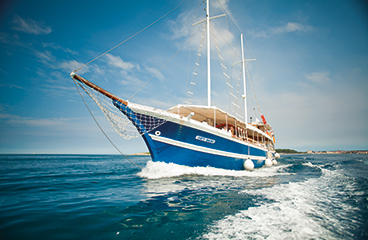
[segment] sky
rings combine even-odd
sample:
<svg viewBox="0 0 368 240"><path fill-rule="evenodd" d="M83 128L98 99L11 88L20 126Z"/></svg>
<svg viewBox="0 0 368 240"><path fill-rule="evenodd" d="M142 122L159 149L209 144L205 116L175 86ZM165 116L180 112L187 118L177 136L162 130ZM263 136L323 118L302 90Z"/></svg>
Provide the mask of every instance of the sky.
<svg viewBox="0 0 368 240"><path fill-rule="evenodd" d="M162 109L184 103L187 89L189 63L193 65L198 47L193 44L184 45L193 33L204 26L190 27L193 22L201 20L205 15L203 1L189 0L153 1L78 1L45 1L5 0L0 3L0 153L79 154L119 154L106 138L91 117L69 75L71 71L88 62L144 28L177 6L181 5L149 28L102 57L78 71L80 75L124 99L128 99L182 48L180 52L141 90L129 101ZM226 12L227 18L212 21L220 35L226 37L217 39L225 57L232 58L231 52L225 49L226 45L235 46L239 41L242 32L246 41L246 59L258 59L248 64L254 86L262 113L273 127L276 138L276 148L288 148L300 151L313 150L351 150L368 149L368 4L362 0L290 1L256 0L223 0L210 2L211 17ZM148 151L142 139L124 140L111 127L97 106L89 99L88 104L97 120L117 147L125 154ZM211 50L213 86L212 104L225 110L228 106L227 91L220 73L215 49ZM198 75L195 104L206 105L206 75ZM259 117L254 114L255 102L248 100L249 116ZM248 83L247 90L250 97L252 91ZM201 39L197 33L193 41ZM204 57L200 66L206 66Z"/></svg>

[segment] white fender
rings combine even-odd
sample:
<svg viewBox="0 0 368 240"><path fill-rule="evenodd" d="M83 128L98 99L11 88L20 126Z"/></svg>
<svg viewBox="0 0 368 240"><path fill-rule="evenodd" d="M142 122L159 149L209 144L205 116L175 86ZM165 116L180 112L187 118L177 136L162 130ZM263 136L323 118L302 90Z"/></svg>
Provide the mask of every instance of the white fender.
<svg viewBox="0 0 368 240"><path fill-rule="evenodd" d="M271 167L273 164L271 159L266 159L265 162L264 166L265 165L267 167Z"/></svg>
<svg viewBox="0 0 368 240"><path fill-rule="evenodd" d="M254 169L254 164L252 160L248 159L244 162L244 163L243 165L246 170L250 171Z"/></svg>
<svg viewBox="0 0 368 240"><path fill-rule="evenodd" d="M277 161L274 159L273 158L272 163L273 165L277 165Z"/></svg>
<svg viewBox="0 0 368 240"><path fill-rule="evenodd" d="M280 158L280 154L279 153L275 153L275 158L278 159Z"/></svg>

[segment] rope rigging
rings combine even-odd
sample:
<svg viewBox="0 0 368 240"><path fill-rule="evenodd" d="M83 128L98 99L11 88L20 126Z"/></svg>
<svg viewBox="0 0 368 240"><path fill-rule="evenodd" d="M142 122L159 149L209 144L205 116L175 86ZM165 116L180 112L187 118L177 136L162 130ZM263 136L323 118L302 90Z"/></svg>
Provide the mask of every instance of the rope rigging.
<svg viewBox="0 0 368 240"><path fill-rule="evenodd" d="M82 84L73 79L75 85L84 103L95 122L104 135L117 151L133 164L141 169L143 168L138 165L121 152L117 146L115 145L102 128L88 106L79 88L80 87L96 102L113 127L123 138L128 139L126 136L130 138L135 137L131 135L124 119L120 116L121 112L118 113L112 112L110 106L117 107L114 102L109 102L101 99L99 95L94 93L89 90ZM162 16L153 22L134 34L98 56L73 71L74 73L85 67L120 46L150 27L162 19L188 0L184 0L178 5ZM198 28L193 34L191 29L191 36L169 60L129 98L126 100L128 101L132 98L139 92L169 64L176 55L188 44L201 28ZM227 81L229 87L229 92L234 98L233 105L234 103L234 108L240 108L237 97L233 94L230 93L234 91L239 94L239 84L236 85L236 89L235 90L231 79L228 75L228 71L224 64L221 61L221 64L225 77L229 78ZM148 125L149 127L146 132L140 132L141 135L146 133L154 129L159 125L156 124L163 124L163 122L156 123L150 119L143 119L145 120L138 119ZM234 57L238 54L215 27L211 23L212 33L214 36L216 32L225 41L234 52ZM247 69L248 78L250 82L260 115L261 114L260 109L249 74ZM219 57L221 57L221 51L218 46L217 40L215 40L217 47ZM225 12L220 3L219 3L223 11ZM188 71L189 69L189 63L188 65Z"/></svg>
<svg viewBox="0 0 368 240"><path fill-rule="evenodd" d="M241 33L241 32L237 26L234 21L231 17L232 16L228 14L225 9L222 5L219 0L217 0L218 3L223 12L226 14L226 19L229 17L230 20L233 24L238 32ZM254 88L248 72L247 76L248 75L249 76L248 78L251 85L252 90L256 103L258 110L260 115L262 115L258 101L258 100L255 94ZM248 47L249 51L250 51L253 58L255 59L255 56L246 39L244 39L245 42ZM222 38L230 47L235 53L237 53L232 48L229 43L227 43L226 39L221 35L219 31L215 28L215 29L217 32ZM259 78L261 80L258 64L257 60L256 62L256 66ZM260 83L262 94L263 100L264 98L264 94L262 85Z"/></svg>
<svg viewBox="0 0 368 240"><path fill-rule="evenodd" d="M73 77L73 81L77 90L90 114L101 131L108 140L114 147L117 151L129 161L140 169L144 169L130 159L115 145L102 128L93 114L84 98L79 90L78 85L95 101L113 126L116 131L121 135L126 136L126 126L127 125L123 124L123 129L117 129L116 126L117 126L116 122L123 122L121 118L116 116L116 114L108 114L110 110L105 108L106 104L100 102L104 102L100 98L95 96L92 92L90 92L79 83L77 84L76 80ZM178 5L156 20L139 31L123 41L93 59L73 71L74 73L85 67L91 63L95 61L118 47L139 34L159 21L165 17L188 0L184 0ZM184 44L184 45L172 58L143 85L131 98L138 92L152 79L175 57L186 44L190 39ZM153 126L154 128L158 126Z"/></svg>
<svg viewBox="0 0 368 240"><path fill-rule="evenodd" d="M134 96L145 86L165 67L166 67L167 64L182 50L190 41L194 35L195 35L197 31L198 32L199 29L197 29L197 30L193 35L192 37L191 35L191 38L189 38L177 52L163 65L153 76L134 93L131 97L127 99L128 101Z"/></svg>
<svg viewBox="0 0 368 240"><path fill-rule="evenodd" d="M136 33L126 39L108 50L98 56L90 61L79 67L78 69L74 70L74 72L76 72L85 67L91 63L95 61L106 54L112 51L113 50L126 42L136 36L150 27L165 17L177 8L187 1L188 0L184 0L184 1L159 18Z"/></svg>
<svg viewBox="0 0 368 240"><path fill-rule="evenodd" d="M94 120L97 125L104 135L108 140L115 148L115 149L129 161L136 166L141 169L143 169L142 167L138 165L130 159L124 154L121 152L119 148L115 145L102 128L95 117L94 116L92 112L88 106L77 85L76 80L73 79L73 81L77 90L90 114Z"/></svg>

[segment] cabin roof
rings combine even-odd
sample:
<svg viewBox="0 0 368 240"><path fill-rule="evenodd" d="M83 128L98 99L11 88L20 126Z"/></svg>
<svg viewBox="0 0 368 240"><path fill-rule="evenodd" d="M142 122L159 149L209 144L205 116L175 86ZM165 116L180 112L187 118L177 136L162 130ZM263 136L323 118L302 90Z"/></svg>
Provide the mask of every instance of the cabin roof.
<svg viewBox="0 0 368 240"><path fill-rule="evenodd" d="M185 105L179 104L172 107L166 111L186 117L192 112L195 114L190 118L200 122L206 122L210 125L214 126L214 120L216 125L226 124L239 127L246 128L258 133L268 135L264 133L264 124L262 123L251 124L247 124L243 121L228 113L214 106L192 105ZM211 121L209 124L209 120Z"/></svg>
<svg viewBox="0 0 368 240"><path fill-rule="evenodd" d="M226 123L227 120L229 124L236 122L235 121L235 120L240 124L245 125L244 121L242 121L238 119L232 115L214 106L208 107L209 106L195 105L185 105L179 104L167 110L169 112L181 115L182 116L188 116L192 111L195 115L191 118L198 121L205 121L209 119L215 119L217 124Z"/></svg>

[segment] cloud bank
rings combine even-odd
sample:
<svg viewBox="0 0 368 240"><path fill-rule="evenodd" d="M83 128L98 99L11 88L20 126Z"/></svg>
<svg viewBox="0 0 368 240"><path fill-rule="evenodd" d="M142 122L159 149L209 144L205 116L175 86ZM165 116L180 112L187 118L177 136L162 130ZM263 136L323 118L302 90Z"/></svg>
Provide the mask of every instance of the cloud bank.
<svg viewBox="0 0 368 240"><path fill-rule="evenodd" d="M44 24L43 22L38 22L34 20L27 18L29 19L24 19L18 16L19 15L14 15L13 24L13 30L15 30L21 32L33 34L35 35L48 34L52 32L52 29Z"/></svg>

